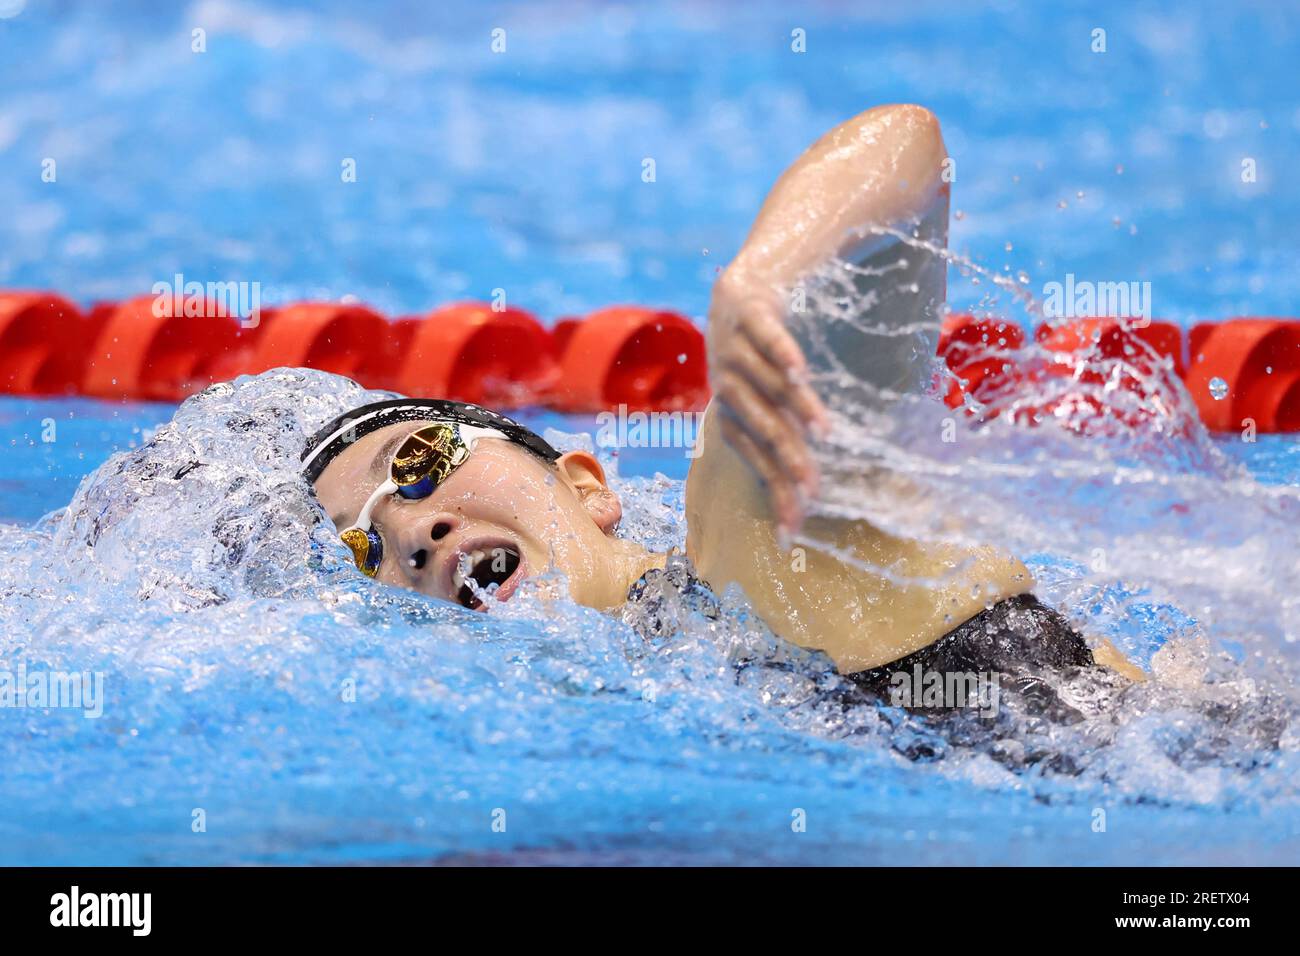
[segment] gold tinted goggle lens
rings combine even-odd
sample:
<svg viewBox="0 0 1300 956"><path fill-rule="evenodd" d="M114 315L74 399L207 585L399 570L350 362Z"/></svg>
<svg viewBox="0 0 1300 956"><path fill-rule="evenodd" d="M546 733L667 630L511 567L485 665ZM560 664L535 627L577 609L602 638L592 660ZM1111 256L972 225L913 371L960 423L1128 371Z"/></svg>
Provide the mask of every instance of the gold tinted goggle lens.
<svg viewBox="0 0 1300 956"><path fill-rule="evenodd" d="M341 532L340 537L351 551L357 567L367 576L375 578L383 558L383 542L370 524L369 511L383 494L395 492L410 501L428 497L469 456L469 448L458 428L448 424L436 424L423 427L412 433L397 449L390 464L388 481L375 492L367 503L356 525Z"/></svg>
<svg viewBox="0 0 1300 956"><path fill-rule="evenodd" d="M445 423L422 428L410 435L394 455L390 468L390 477L403 497L416 499L426 497L468 457L469 449L456 428Z"/></svg>
<svg viewBox="0 0 1300 956"><path fill-rule="evenodd" d="M354 527L341 532L340 537L352 552L354 560L358 568L369 577L375 577L382 555L382 547L373 531L365 531ZM376 546L372 547L371 536L376 538Z"/></svg>

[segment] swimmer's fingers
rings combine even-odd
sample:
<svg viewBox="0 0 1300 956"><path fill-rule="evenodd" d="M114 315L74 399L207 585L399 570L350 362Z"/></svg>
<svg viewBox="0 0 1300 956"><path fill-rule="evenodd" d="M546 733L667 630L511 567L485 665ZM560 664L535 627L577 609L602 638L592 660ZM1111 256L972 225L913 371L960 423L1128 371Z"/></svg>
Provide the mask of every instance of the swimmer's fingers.
<svg viewBox="0 0 1300 956"><path fill-rule="evenodd" d="M799 496L814 497L817 489L817 471L800 425L788 411L771 403L743 377L730 370L724 370L718 377L716 396L723 414L724 436L738 436L731 443L751 464L768 485L779 523L787 531L792 532L802 520L802 506Z"/></svg>
<svg viewBox="0 0 1300 956"><path fill-rule="evenodd" d="M766 487L776 520L780 535L786 538L797 529L802 519L793 481L776 463L771 457L744 429L739 422L728 414L724 414L721 419L722 436L754 469Z"/></svg>
<svg viewBox="0 0 1300 956"><path fill-rule="evenodd" d="M724 370L718 378L718 394L722 404L757 443L802 486L806 495L811 496L816 492L817 471L802 429L786 409L769 401L743 376Z"/></svg>
<svg viewBox="0 0 1300 956"><path fill-rule="evenodd" d="M802 423L823 433L829 426L829 417L824 405L809 384L807 363L802 350L786 326L783 318L770 302L751 300L741 312L737 327L749 348L740 347L732 350L734 355L747 357L750 377L776 404L789 404Z"/></svg>
<svg viewBox="0 0 1300 956"><path fill-rule="evenodd" d="M709 320L710 375L725 440L747 461L764 483L779 529L785 535L794 533L802 521L803 501L817 495L817 470L806 440L809 429L824 433L828 426L828 413L808 382L807 365L801 348L785 326L784 300L778 289L746 278L743 273L729 271L715 285Z"/></svg>
<svg viewBox="0 0 1300 956"><path fill-rule="evenodd" d="M746 341L738 347L733 348L718 362L719 372L731 371L745 378L771 406L789 411L801 427L811 429L824 434L828 426L828 416L822 403L805 379L770 363L768 359Z"/></svg>

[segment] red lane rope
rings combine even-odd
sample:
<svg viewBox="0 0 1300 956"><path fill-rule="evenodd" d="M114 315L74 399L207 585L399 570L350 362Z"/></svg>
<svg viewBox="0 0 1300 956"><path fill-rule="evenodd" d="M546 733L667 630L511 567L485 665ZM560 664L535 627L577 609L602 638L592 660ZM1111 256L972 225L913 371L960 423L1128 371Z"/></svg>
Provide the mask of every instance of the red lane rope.
<svg viewBox="0 0 1300 956"><path fill-rule="evenodd" d="M540 404L567 411L701 409L709 399L704 335L688 318L676 312L628 305L603 308L580 318L562 318L549 331L527 310L470 302L445 305L424 315L390 319L359 303L301 303L263 310L255 326L228 316L215 303L190 303L190 315L160 314L154 295L96 305L86 312L54 292L0 290L0 393L31 395L84 395L110 399L178 401L214 382L281 366L309 367L345 375L369 387L460 399L503 408ZM951 314L945 321L937 350L955 376L945 400L958 408L967 393L979 402L1037 374L1065 376L1084 383L1105 384L1093 363L1122 358L1138 372L1151 372L1148 353L1169 357L1172 372L1184 380L1207 427L1219 431L1300 432L1300 319L1240 318L1183 329L1167 322L1088 317L1036 329L1034 341L1058 359L1031 373L1017 358L1026 341L1022 328L1003 319ZM1142 393L1142 376L1125 375L1118 386Z"/></svg>
<svg viewBox="0 0 1300 956"><path fill-rule="evenodd" d="M307 367L343 374L369 387L465 400L502 408L541 404L572 411L598 411L623 405L638 410L703 408L709 396L703 334L688 318L675 312L630 306L602 309L582 319L562 319L552 332L526 310L471 302L446 305L424 315L391 320L360 304L304 303L262 310L255 325L226 315L214 302L186 302L183 316L150 296L97 305L84 313L68 300L49 292L0 291L0 393L31 395L84 395L108 399L178 401L214 382L282 366Z"/></svg>
<svg viewBox="0 0 1300 956"><path fill-rule="evenodd" d="M1145 397L1149 386L1145 378L1158 371L1150 355L1169 359L1169 370L1184 381L1206 426L1215 431L1300 432L1300 320L1285 318L1236 318L1194 326L1189 332L1169 322L1108 318L1082 318L1037 328L1035 342L1056 357L1050 364L1028 368L1018 358L1025 339L1019 327L1000 319L951 314L945 322L938 351L958 380L951 385L945 401L952 408L960 406L966 393L978 402L1004 395L1020 381L1037 374L1060 376L1089 385L1124 388ZM1052 400L1052 406L1030 411L1049 414L1060 406L1079 401L1102 411L1094 394L1082 393ZM1114 375L1118 359L1124 359L1122 374ZM1100 368L1112 370L1108 379Z"/></svg>

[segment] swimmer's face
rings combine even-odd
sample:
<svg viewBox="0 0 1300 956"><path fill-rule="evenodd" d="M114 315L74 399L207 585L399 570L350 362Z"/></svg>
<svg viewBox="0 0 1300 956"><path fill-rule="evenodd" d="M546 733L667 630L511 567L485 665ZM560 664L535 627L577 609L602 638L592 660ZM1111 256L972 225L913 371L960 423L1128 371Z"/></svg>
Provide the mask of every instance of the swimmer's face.
<svg viewBox="0 0 1300 956"><path fill-rule="evenodd" d="M600 464L587 452L567 452L553 466L504 439L483 438L476 442L470 455L426 499L412 500L386 495L371 511L372 526L382 541L383 554L375 579L476 608L483 605L464 579L471 576L481 590L496 583L496 600L507 600L525 578L555 568L565 574L572 599L597 608L618 604L626 585L614 580L605 557L622 510L617 496L607 488ZM331 462L314 484L316 495L340 531L354 524L367 499L385 481L396 445L422 425L404 421L363 436Z"/></svg>

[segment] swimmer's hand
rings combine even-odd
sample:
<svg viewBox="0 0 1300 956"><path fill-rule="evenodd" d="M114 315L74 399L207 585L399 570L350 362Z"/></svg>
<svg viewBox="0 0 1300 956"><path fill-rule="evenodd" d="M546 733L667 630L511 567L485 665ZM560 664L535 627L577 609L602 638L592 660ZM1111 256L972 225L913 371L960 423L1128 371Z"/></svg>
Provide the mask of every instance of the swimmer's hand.
<svg viewBox="0 0 1300 956"><path fill-rule="evenodd" d="M803 352L786 326L785 297L776 286L760 280L734 264L714 284L707 331L710 380L724 438L764 482L780 536L794 535L801 526L806 502L817 494L818 473L807 442L808 433L826 434L830 420L824 405L808 384L808 369Z"/></svg>

